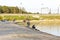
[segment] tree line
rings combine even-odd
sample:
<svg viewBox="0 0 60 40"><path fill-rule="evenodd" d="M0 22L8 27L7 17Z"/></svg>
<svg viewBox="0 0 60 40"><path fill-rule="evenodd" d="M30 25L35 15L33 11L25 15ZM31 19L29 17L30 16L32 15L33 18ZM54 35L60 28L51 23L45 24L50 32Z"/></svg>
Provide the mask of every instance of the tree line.
<svg viewBox="0 0 60 40"><path fill-rule="evenodd" d="M13 13L11 14L16 13L27 13L27 11L23 8L19 8L16 6L17 7L7 6L0 6L0 13Z"/></svg>

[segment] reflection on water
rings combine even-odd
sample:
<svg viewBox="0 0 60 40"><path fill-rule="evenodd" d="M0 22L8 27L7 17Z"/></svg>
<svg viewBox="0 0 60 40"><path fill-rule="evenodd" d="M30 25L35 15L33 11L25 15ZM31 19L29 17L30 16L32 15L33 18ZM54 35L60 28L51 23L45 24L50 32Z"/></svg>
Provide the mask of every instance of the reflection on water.
<svg viewBox="0 0 60 40"><path fill-rule="evenodd" d="M60 26L37 26L36 28L41 31L45 32L58 36L60 36Z"/></svg>

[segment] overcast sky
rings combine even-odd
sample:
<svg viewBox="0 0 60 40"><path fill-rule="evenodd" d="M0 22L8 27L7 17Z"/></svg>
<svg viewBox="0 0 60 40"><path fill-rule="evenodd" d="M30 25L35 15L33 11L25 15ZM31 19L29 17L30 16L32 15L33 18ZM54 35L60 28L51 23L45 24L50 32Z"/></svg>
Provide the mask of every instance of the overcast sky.
<svg viewBox="0 0 60 40"><path fill-rule="evenodd" d="M0 5L4 5L11 6L15 6L24 7L27 11L34 12L41 12L41 8L46 7L51 8L53 13L54 11L56 13L58 8L56 7L60 7L60 0L0 0ZM42 11L47 13L48 11L48 9L45 9Z"/></svg>

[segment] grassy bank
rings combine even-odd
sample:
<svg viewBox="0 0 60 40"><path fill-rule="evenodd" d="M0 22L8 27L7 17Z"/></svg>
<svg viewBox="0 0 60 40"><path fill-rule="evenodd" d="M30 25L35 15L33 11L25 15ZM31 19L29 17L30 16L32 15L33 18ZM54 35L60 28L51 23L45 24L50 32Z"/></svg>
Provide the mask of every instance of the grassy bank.
<svg viewBox="0 0 60 40"><path fill-rule="evenodd" d="M32 16L33 15L25 14L0 14L0 20L5 20L3 19L7 20L12 21L15 19L16 20L27 20L25 19L34 20L38 20L40 19Z"/></svg>
<svg viewBox="0 0 60 40"><path fill-rule="evenodd" d="M60 21L60 14L0 14L0 19L2 15L3 20L4 19L12 19L21 20L25 19L36 20L49 20L53 19L51 20L55 19L59 19Z"/></svg>
<svg viewBox="0 0 60 40"><path fill-rule="evenodd" d="M7 19L5 20L13 21L15 18L16 21L19 20L18 22L19 22L18 24L27 26L26 25L28 24L24 23L23 24L23 20L21 23L20 20L22 20L29 19L31 24L31 27L34 23L37 27L38 24L38 26L43 25L47 26L52 25L60 25L60 14L0 14L0 20Z"/></svg>

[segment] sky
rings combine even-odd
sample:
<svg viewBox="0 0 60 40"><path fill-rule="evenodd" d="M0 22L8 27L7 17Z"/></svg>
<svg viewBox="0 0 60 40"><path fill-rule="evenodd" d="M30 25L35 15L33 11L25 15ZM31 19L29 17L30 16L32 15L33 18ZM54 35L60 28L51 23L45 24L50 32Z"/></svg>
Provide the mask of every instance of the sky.
<svg viewBox="0 0 60 40"><path fill-rule="evenodd" d="M18 6L18 7L21 7L21 8L24 7L28 12L41 12L41 13L48 13L49 12L49 9L51 9L51 11L52 13L57 13L58 12L57 10L58 10L58 7L60 7L60 0L0 0L0 5L6 5L6 6ZM42 11L41 11L41 8L44 8L44 9L42 9ZM59 10L60 13L60 10ZM47 7L49 7L47 8ZM50 8L48 9L48 8Z"/></svg>

